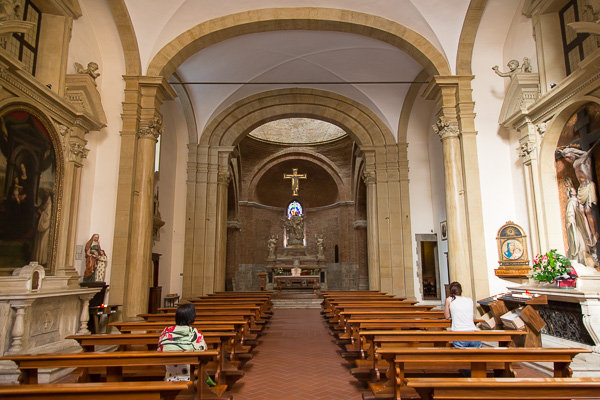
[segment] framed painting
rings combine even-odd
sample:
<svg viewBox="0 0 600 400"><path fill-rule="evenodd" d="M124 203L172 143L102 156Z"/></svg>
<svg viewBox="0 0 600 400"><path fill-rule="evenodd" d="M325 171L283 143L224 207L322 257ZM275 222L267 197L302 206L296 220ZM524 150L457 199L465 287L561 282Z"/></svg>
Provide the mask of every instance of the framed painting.
<svg viewBox="0 0 600 400"><path fill-rule="evenodd" d="M52 270L54 253L52 245L55 241L57 213L56 195L57 191L57 161L52 139L48 130L38 117L28 111L20 110L9 110L0 113L0 274L9 274L15 269L36 261L48 270Z"/></svg>
<svg viewBox="0 0 600 400"><path fill-rule="evenodd" d="M499 268L495 270L496 276L507 277L526 277L530 270L527 247L527 237L523 232L523 228L511 221L509 221L499 229L497 236L499 263Z"/></svg>

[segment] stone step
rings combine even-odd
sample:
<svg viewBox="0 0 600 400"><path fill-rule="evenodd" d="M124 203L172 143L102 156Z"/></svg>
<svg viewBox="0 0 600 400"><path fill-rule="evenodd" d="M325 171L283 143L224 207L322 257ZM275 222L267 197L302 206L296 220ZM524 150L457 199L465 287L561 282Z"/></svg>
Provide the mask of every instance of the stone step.
<svg viewBox="0 0 600 400"><path fill-rule="evenodd" d="M272 299L273 308L321 308L322 299Z"/></svg>

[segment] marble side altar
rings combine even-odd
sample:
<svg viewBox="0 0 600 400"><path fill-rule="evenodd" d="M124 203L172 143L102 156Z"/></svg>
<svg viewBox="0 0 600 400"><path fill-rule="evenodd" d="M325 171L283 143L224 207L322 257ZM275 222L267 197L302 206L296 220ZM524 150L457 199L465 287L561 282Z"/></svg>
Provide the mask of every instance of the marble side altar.
<svg viewBox="0 0 600 400"><path fill-rule="evenodd" d="M572 289L562 289L549 284L531 283L517 287L509 287L508 289L515 293L523 293L528 290L533 294L547 295L548 305L538 307L538 311L547 324L542 333L542 342L545 347L582 347L591 349L594 353L578 356L571 365L575 376L583 376L600 377L600 275L593 271L589 275L577 268L580 277L577 281L577 287Z"/></svg>
<svg viewBox="0 0 600 400"><path fill-rule="evenodd" d="M88 306L90 299L101 289L73 287L68 286L69 276L46 276L43 268L34 262L14 271L12 276L0 277L0 355L15 354L63 352L78 352L82 350L75 340L64 340L66 336L76 334L89 334L88 326L89 316ZM0 361L0 384L15 383L19 373L15 364L10 361ZM51 381L70 371L60 370L48 370L41 378L40 383Z"/></svg>

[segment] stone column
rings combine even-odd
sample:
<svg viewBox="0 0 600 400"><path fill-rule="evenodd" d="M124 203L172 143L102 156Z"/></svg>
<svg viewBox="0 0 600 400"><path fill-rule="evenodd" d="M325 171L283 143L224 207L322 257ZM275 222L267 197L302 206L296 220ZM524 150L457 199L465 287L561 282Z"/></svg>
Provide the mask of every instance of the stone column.
<svg viewBox="0 0 600 400"><path fill-rule="evenodd" d="M74 269L76 237L76 231L80 196L81 176L83 161L87 156L89 150L85 148L87 141L84 137L86 131L77 125L73 128L58 124L57 128L65 143L65 163L62 198L61 217L62 222L59 226L58 240L65 245L60 247L65 250L57 253L56 258L56 275L68 277L68 286L78 286L79 273ZM58 201L56 192L52 201Z"/></svg>
<svg viewBox="0 0 600 400"><path fill-rule="evenodd" d="M153 204L154 169L155 161L156 144L159 136L163 130L162 122L158 117L146 122L138 132L136 171L133 204L132 225L134 229L131 239L131 246L129 250L129 263L126 275L126 288L124 303L124 315L127 320L135 319L138 314L146 312L148 307L149 289L152 278L152 262L151 258L152 250Z"/></svg>
<svg viewBox="0 0 600 400"><path fill-rule="evenodd" d="M362 177L366 185L367 209L367 240L368 262L369 286L369 290L380 290L380 281L379 248L378 231L377 208L377 189L375 173L364 168Z"/></svg>
<svg viewBox="0 0 600 400"><path fill-rule="evenodd" d="M522 125L517 128L521 134L519 151L519 155L523 163L523 169L525 184L525 190L527 202L529 220L529 224L531 231L531 255L535 255L541 253L543 248L547 248L547 244L542 242L542 238L547 238L544 218L538 218L541 213L537 210L543 210L543 197L541 193L541 183L538 173L539 167L537 151L537 130L535 125L529 121L524 121Z"/></svg>
<svg viewBox="0 0 600 400"><path fill-rule="evenodd" d="M16 354L20 353L23 349L23 345L22 341L25 333L25 309L31 305L31 301L18 301L10 304L11 307L15 309L16 313L11 333L12 337L12 342L10 347L6 353L12 354Z"/></svg>
<svg viewBox="0 0 600 400"><path fill-rule="evenodd" d="M225 291L226 261L227 239L227 205L228 189L231 179L231 175L229 171L222 171L218 173L217 182L217 202L216 207L217 211L215 252L216 256L214 279L214 291Z"/></svg>
<svg viewBox="0 0 600 400"><path fill-rule="evenodd" d="M77 335L84 335L92 333L88 330L89 315L89 303L95 294L95 293L92 294L80 295L79 298L81 301L80 325Z"/></svg>
<svg viewBox="0 0 600 400"><path fill-rule="evenodd" d="M433 129L440 137L442 141L445 184L446 213L448 232L448 240L450 276L450 281L459 281L463 288L463 293L471 295L473 293L471 283L470 263L468 249L468 238L464 197L461 148L460 147L459 131L457 127L452 125L445 118L439 118Z"/></svg>

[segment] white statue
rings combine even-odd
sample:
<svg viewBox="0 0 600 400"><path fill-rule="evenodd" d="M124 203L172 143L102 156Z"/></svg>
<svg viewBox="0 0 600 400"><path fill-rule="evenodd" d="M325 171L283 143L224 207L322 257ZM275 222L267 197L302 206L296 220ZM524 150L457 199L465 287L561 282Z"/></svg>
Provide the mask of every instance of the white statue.
<svg viewBox="0 0 600 400"><path fill-rule="evenodd" d="M300 260L296 259L294 261L293 267L291 270L291 275L294 276L300 276L302 271L300 267L299 266L299 261Z"/></svg>
<svg viewBox="0 0 600 400"><path fill-rule="evenodd" d="M497 65L491 68L495 71L495 73L501 77L508 77L513 78L515 74L520 73L532 73L532 68L529 57L524 57L522 66L519 69L520 63L516 60L510 60L507 65L509 68L509 72L501 72Z"/></svg>

